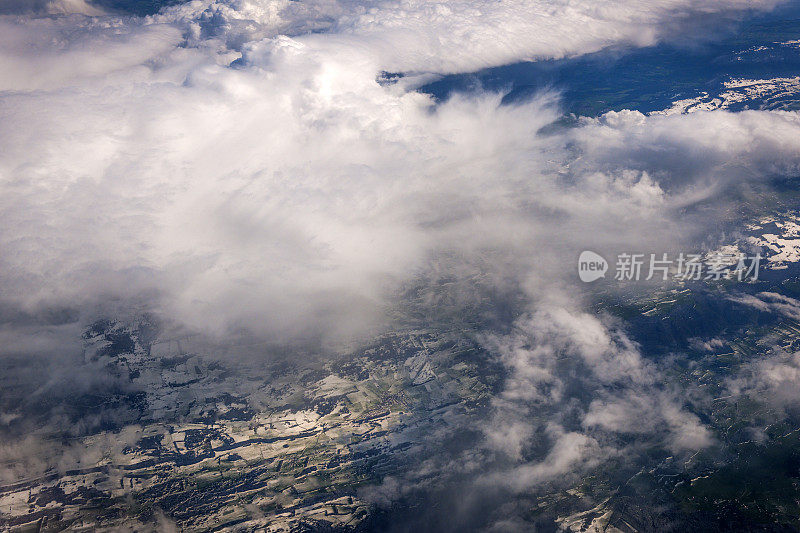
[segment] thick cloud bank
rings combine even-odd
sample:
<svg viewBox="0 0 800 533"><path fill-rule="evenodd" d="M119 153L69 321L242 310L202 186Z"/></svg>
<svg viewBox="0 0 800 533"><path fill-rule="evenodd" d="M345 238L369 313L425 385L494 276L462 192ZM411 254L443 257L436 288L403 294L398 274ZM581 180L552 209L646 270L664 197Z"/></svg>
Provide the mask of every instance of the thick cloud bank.
<svg viewBox="0 0 800 533"><path fill-rule="evenodd" d="M465 3L360 6L356 4L257 3L203 4L193 1L151 19L66 17L2 19L0 63L3 67L0 139L2 146L2 304L11 311L34 316L64 309L82 311L107 302L157 302L158 311L194 327L215 331L240 328L291 336L308 331L346 333L374 325L403 284L445 268L467 277L476 273L528 286L529 293L555 293L576 253L591 242L596 247L674 240L692 232L673 216L675 211L712 193L730 160L795 165L798 123L796 115L762 113L662 118L630 113L611 114L572 130L545 135L537 132L558 117L556 98L546 95L524 104L501 108L497 94L454 99L434 109L428 96L377 81L382 69L444 71L531 57L581 53L614 43L649 44L668 21L680 21L691 13L740 9L753 3L650 3L636 7L607 4Z"/></svg>

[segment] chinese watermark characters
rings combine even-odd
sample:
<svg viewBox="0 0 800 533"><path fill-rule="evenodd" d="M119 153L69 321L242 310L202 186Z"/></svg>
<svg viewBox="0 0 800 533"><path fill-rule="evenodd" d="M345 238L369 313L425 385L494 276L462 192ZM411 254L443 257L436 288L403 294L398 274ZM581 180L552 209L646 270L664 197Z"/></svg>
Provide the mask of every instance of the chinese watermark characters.
<svg viewBox="0 0 800 533"><path fill-rule="evenodd" d="M735 254L725 253L697 254L685 253L671 254L619 253L616 258L613 280L622 281L662 281L673 280L678 281L721 280L754 281L758 279L760 264L762 258L760 254L749 256L743 253ZM583 282L591 282L604 277L611 266L603 257L594 252L584 251L580 256L578 262L578 275Z"/></svg>

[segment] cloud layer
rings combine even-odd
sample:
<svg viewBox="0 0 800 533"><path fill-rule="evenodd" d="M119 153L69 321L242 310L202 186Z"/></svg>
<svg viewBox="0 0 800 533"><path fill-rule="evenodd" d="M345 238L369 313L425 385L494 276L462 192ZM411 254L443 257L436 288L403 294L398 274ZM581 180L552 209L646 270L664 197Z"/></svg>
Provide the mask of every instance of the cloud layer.
<svg viewBox="0 0 800 533"><path fill-rule="evenodd" d="M459 95L439 105L412 87L427 76L529 59L577 55L616 45L644 46L675 35L703 18L775 5L770 1L532 2L295 2L193 1L145 18L72 14L56 17L0 16L0 167L0 297L2 352L52 354L62 346L57 339L97 316L146 308L188 328L219 335L242 330L276 341L313 337L346 340L373 332L395 318L410 285L418 288L418 305L439 316L455 315L494 291L515 294L523 303L508 333L486 335L486 346L499 355L510 374L486 434L487 449L509 460L503 480L515 492L621 453L614 435L638 433L661 441L676 455L710 446L714 438L670 391L659 388L659 375L617 324L587 313L573 267L580 251L669 250L698 243L725 213L729 188L775 175L796 175L800 165L800 116L786 112L700 113L684 116L647 116L632 110L581 119L575 127L559 127L558 95L544 92L530 101L501 107L502 94ZM536 436L552 444L542 458L528 462ZM383 71L411 73L393 84L380 79ZM529 422L535 408L551 414L546 424ZM692 209L706 202L716 206L693 216Z"/></svg>

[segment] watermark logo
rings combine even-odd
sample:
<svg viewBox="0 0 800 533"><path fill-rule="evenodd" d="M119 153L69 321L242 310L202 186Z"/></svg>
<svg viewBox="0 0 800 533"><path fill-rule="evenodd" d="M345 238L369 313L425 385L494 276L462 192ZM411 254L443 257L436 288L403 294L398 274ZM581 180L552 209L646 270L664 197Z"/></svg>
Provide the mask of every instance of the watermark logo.
<svg viewBox="0 0 800 533"><path fill-rule="evenodd" d="M581 253L578 260L578 273L582 282L592 282L600 278L604 277L608 269L608 263L603 257L596 253L588 250Z"/></svg>
<svg viewBox="0 0 800 533"><path fill-rule="evenodd" d="M759 273L761 255L747 256L743 254L725 254L721 253L705 254L679 254L671 256L665 253L654 254L621 253L616 256L614 279L620 281L660 280L665 282L670 278L677 281L720 280L757 281ZM600 255L591 251L585 251L580 254L578 262L578 273L581 281L589 283L603 277L609 268L608 262Z"/></svg>

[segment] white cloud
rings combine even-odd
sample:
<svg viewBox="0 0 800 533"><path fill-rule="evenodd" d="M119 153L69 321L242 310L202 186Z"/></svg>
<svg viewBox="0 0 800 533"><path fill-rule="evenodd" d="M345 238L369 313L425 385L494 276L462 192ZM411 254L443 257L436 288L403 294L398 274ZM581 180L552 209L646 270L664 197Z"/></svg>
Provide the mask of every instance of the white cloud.
<svg viewBox="0 0 800 533"><path fill-rule="evenodd" d="M4 220L0 238L6 252L0 265L5 301L28 311L43 306L89 305L111 298L159 297L161 310L191 326L218 331L237 326L293 336L309 328L347 333L380 317L390 295L411 279L422 275L446 253L471 266L491 255L498 270L487 275L510 276L525 285L530 294L561 293L552 286L571 279L569 267L580 248L665 244L691 232L685 221L675 219L672 211L714 193L733 159L744 165L797 165L799 120L791 113L700 114L672 117L645 117L637 112L611 113L571 131L545 136L536 133L558 115L549 95L515 106L499 107L499 94L454 99L432 110L427 96L375 82L378 61L368 40L324 34L310 42L280 37L245 46L246 69L219 66L219 50L213 46L183 48L173 27L135 22L118 27L105 19L81 22L78 31L66 36L67 19L23 23L6 21L4 57L31 65L5 83L10 90L0 99ZM32 35L39 35L36 56L19 54ZM64 39L56 46L47 45L58 35Z"/></svg>
<svg viewBox="0 0 800 533"><path fill-rule="evenodd" d="M490 352L498 353L508 372L503 392L494 399L492 420L486 429L487 448L522 464L492 477L495 482L516 490L522 490L562 476L596 466L600 460L613 456L636 457L627 448L640 446L661 447L675 454L706 448L714 443L713 433L701 423L697 416L683 407L679 395L667 389L665 380L656 365L643 359L637 345L629 340L613 321L563 307L534 303L535 313L517 322L514 334L488 337L485 343ZM541 443L542 438L552 441L547 455L540 459L525 461Z"/></svg>
<svg viewBox="0 0 800 533"><path fill-rule="evenodd" d="M697 449L712 442L704 427L672 398L653 392L659 376L644 363L636 347L616 328L583 311L573 268L579 251L643 247L665 250L691 240L706 227L675 214L683 207L715 196L725 184L800 165L800 121L796 113L698 113L690 116L648 117L634 111L610 113L569 130L542 135L539 130L559 117L555 94L512 106L500 106L501 94L456 97L438 106L403 82L385 87L375 80L380 70L461 71L531 58L570 56L617 44L650 45L694 16L773 5L767 1L562 2L190 2L148 19L104 17L0 18L0 205L0 304L12 315L36 317L54 309L73 309L81 319L108 308L153 307L173 321L214 334L242 328L278 340L317 335L348 338L384 324L401 289L416 280L433 293L436 279L463 292L449 301L479 300L481 287L519 287L529 312L518 324L518 333L500 340L511 376L497 406L508 410L489 431L489 445L516 459L524 459L531 436L541 431L555 444L543 460L515 469L512 484L519 489L592 464L616 450L600 442L611 433L629 431L630 412L654 413L674 450ZM576 429L556 421L544 426L525 423L530 406L545 405L557 420L573 416L562 358L589 371L579 383L596 396ZM55 341L30 344L31 325L0 332L12 349L54 350ZM445 313L443 300L430 299L437 313Z"/></svg>
<svg viewBox="0 0 800 533"><path fill-rule="evenodd" d="M608 46L624 44L648 47L711 15L724 15L756 9L769 9L781 3L775 0L742 0L712 1L669 0L637 2L566 0L551 1L503 0L396 1L320 0L311 2L232 0L217 0L209 2L197 1L167 10L158 20L178 20L196 25L195 35L217 35L231 45L280 34L296 36L309 47L323 49L356 47L375 56L381 68L392 71L453 72L466 71L523 60L567 57L596 51Z"/></svg>

